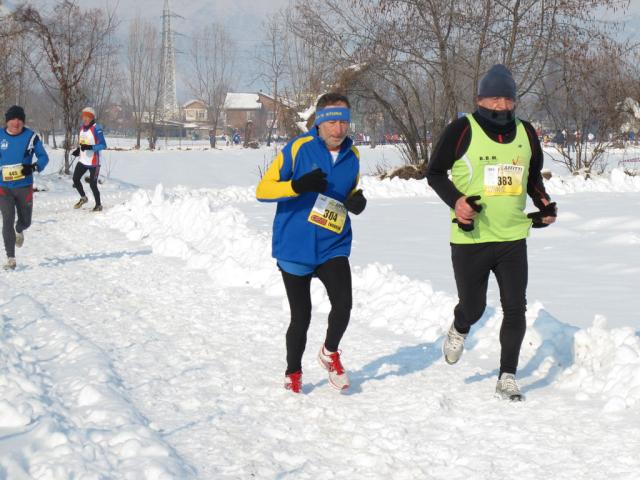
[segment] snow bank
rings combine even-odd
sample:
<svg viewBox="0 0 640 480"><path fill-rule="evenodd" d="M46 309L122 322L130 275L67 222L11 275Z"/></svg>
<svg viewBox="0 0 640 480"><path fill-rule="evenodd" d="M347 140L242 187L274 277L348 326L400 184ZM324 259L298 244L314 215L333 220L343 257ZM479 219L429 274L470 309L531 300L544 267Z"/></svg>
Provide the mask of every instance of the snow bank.
<svg viewBox="0 0 640 480"><path fill-rule="evenodd" d="M125 233L129 239L149 244L156 254L184 259L190 267L207 270L211 278L222 286L249 286L267 289L267 293L280 295L284 292L271 253L271 236L252 229L246 216L228 203L244 196L242 186L219 190L193 190L178 188L167 192L160 184L153 193L140 190L134 193L129 201L108 210L97 220ZM371 325L375 327L388 327L399 333L410 332L433 341L441 335L449 320L453 299L433 290L428 282L415 281L394 272L391 266L375 264L354 270L354 286L359 306L370 312ZM328 298L319 282L314 282L314 304L320 309L329 310ZM398 303L399 297L406 298L406 302Z"/></svg>
<svg viewBox="0 0 640 480"><path fill-rule="evenodd" d="M371 327L382 329L401 335L409 335L426 342L435 342L446 332L450 325L452 312L457 299L443 292L434 291L430 282L413 280L394 271L392 266L375 263L353 269L354 315ZM312 298L314 306L318 311L326 313L330 312L330 303L323 285L319 282L312 282ZM286 300L283 304L283 310L289 311Z"/></svg>
<svg viewBox="0 0 640 480"><path fill-rule="evenodd" d="M583 401L594 399L602 401L604 411L611 412L640 406L640 338L632 328L607 329L605 317L596 314L592 328L581 329L559 321L549 314L540 302L535 302L527 309L527 332L522 348L518 375L525 385L525 390L552 386L574 392L576 400ZM497 309L473 332L466 346L473 349L479 347L485 353L492 352L497 359L501 347L497 341L502 320L502 313Z"/></svg>
<svg viewBox="0 0 640 480"><path fill-rule="evenodd" d="M13 295L8 284L0 283L2 290L0 326L0 478L21 479L91 479L112 478L157 480L175 478L190 478L193 473L149 426L130 402L106 355L85 339L49 315L45 309L29 296L17 294L7 300L7 295Z"/></svg>
<svg viewBox="0 0 640 480"><path fill-rule="evenodd" d="M435 192L429 186L426 180L418 180L414 179L404 180L397 178L380 180L379 178L371 176L362 176L361 181L360 188L362 188L367 198L374 199L383 198L425 197L438 198Z"/></svg>
<svg viewBox="0 0 640 480"><path fill-rule="evenodd" d="M545 180L545 185L550 195L563 195L586 192L640 192L640 176L631 176L626 174L623 169L617 168L602 176L595 176L589 179L579 176L554 176L549 180ZM373 176L362 176L361 186L368 198L394 198L417 197L437 198L437 196L425 180L402 180L397 178L381 180Z"/></svg>
<svg viewBox="0 0 640 480"><path fill-rule="evenodd" d="M160 184L153 194L141 190L134 193L130 201L109 210L103 218L110 226L126 233L129 239L143 242L151 246L154 252L162 255L181 258L186 261L190 267L207 270L213 280L223 285L259 287L266 284L273 269L270 259L270 246L266 235L261 235L251 231L247 219L238 209L228 206L217 209L212 208L225 202L225 194L203 194L196 191L187 192L178 190L167 195Z"/></svg>
<svg viewBox="0 0 640 480"><path fill-rule="evenodd" d="M640 192L640 176L631 176L626 174L623 169L617 168L606 174L586 179L580 176L554 176L549 180L545 180L545 185L550 195L563 195L586 192ZM398 178L381 180L373 176L363 176L360 184L368 198L394 198L417 197L437 198L437 196L425 180L402 180Z"/></svg>
<svg viewBox="0 0 640 480"><path fill-rule="evenodd" d="M640 192L640 176L631 176L626 174L623 169L615 168L610 173L600 176L595 176L589 179L579 176L555 176L545 182L548 192L552 195L562 195L585 192Z"/></svg>
<svg viewBox="0 0 640 480"><path fill-rule="evenodd" d="M176 189L168 193L159 185L153 194L137 191L129 202L108 211L102 219L107 225L125 232L130 240L142 240L153 248L155 253L181 258L192 268L205 269L219 286L250 286L265 289L266 294L283 296L283 312L288 308L278 273L270 253L270 236L251 228L245 214L227 204L228 198L242 198L241 190L232 188L222 191ZM523 378L532 378L535 384L575 390L578 399L598 397L605 401L607 411L640 405L640 340L631 329L605 330L603 321L599 318L591 329L581 330L555 319L538 303L532 303L527 311L528 333L523 349L521 366ZM392 267L375 263L353 270L354 314L360 324L429 342L440 341L450 324L453 310L457 300L455 296L434 290L429 282L417 281L396 273ZM499 333L502 317L500 309L491 306L469 339L469 348L481 347L483 354L499 352ZM323 286L315 280L312 284L312 298L314 306L319 312L329 312L330 305Z"/></svg>
<svg viewBox="0 0 640 480"><path fill-rule="evenodd" d="M616 411L640 405L640 338L632 328L606 329L606 318L596 315L592 327L576 332L573 348L573 364L563 375L561 384L563 388L570 388L577 391L576 398L580 400L587 400L592 397L600 398L606 401L604 411Z"/></svg>
<svg viewBox="0 0 640 480"><path fill-rule="evenodd" d="M640 176L629 176L621 169L615 169L609 174L585 179L579 176L557 176L545 181L545 185L550 195L564 195L587 192L640 192ZM363 189L368 199L385 199L418 197L433 199L438 199L437 193L428 185L427 180L418 180L414 179L404 180L397 178L381 180L376 176L362 175L359 187ZM255 201L255 187L230 186L225 188L217 189L198 189L198 194L206 193L218 205L226 203L245 203Z"/></svg>

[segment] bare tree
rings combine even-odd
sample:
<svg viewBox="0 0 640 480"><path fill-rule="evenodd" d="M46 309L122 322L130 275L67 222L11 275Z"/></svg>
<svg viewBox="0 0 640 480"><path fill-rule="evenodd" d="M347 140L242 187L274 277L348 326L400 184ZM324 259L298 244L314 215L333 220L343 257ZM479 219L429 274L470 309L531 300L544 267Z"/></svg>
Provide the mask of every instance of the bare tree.
<svg viewBox="0 0 640 480"><path fill-rule="evenodd" d="M0 107L5 108L14 103L22 103L28 83L25 79L25 69L20 58L20 49L15 49L16 45L20 47L24 44L24 34L15 23L10 15L7 15L1 1L0 4Z"/></svg>
<svg viewBox="0 0 640 480"><path fill-rule="evenodd" d="M15 20L33 40L37 47L23 59L32 69L44 90L59 108L63 116L64 132L64 173L69 174L71 165L69 153L73 143L77 119L83 103L87 101L86 92L83 88L83 82L88 74L102 61L103 56L114 55L111 42L112 34L116 28L116 18L114 12L97 9L82 10L76 0L59 0L49 14L41 15L40 10L28 5L19 7L12 16Z"/></svg>
<svg viewBox="0 0 640 480"><path fill-rule="evenodd" d="M310 107L327 88L327 81L332 78L335 66L331 63L331 59L302 36L291 34L291 29L288 27L286 57L286 92L288 99L299 107ZM295 20L294 12L287 8L282 15L284 25L291 26Z"/></svg>
<svg viewBox="0 0 640 480"><path fill-rule="evenodd" d="M267 126L267 146L271 145L274 129L281 114L280 105L288 100L280 94L285 90L284 79L287 70L288 50L288 32L280 14L276 13L268 16L262 25L263 31L263 41L256 56L256 65L259 69L258 77L270 87L273 98L271 117Z"/></svg>
<svg viewBox="0 0 640 480"><path fill-rule="evenodd" d="M139 149L141 145L141 138L144 127L144 123L148 121L152 111L157 104L156 100L158 96L156 91L159 84L159 55L160 49L158 31L151 23L144 21L140 16L131 21L127 45L127 92L136 132L136 148Z"/></svg>
<svg viewBox="0 0 640 480"><path fill-rule="evenodd" d="M98 118L103 117L107 108L111 105L114 92L126 85L122 78L119 61L120 56L118 54L121 47L116 38L116 28L106 31L102 41L102 51L88 67L82 78L80 87L84 92L84 96L88 104L92 106L96 111Z"/></svg>
<svg viewBox="0 0 640 480"><path fill-rule="evenodd" d="M593 173L601 173L606 166L606 153L609 148L620 141L621 129L626 119L623 113L625 101L632 93L626 80L625 61L631 54L627 45L612 41L604 37L583 32L565 40L549 65L550 73L540 85L540 103L555 131L566 131L566 141L557 145L557 155L552 155L553 160L563 164L570 172L589 176Z"/></svg>
<svg viewBox="0 0 640 480"><path fill-rule="evenodd" d="M504 63L514 72L519 86L519 96L528 95L547 73L547 65L557 40L579 29L602 31L606 27L595 18L605 9L624 8L628 0L463 0L299 0L295 4L295 12L289 25L293 33L326 57L340 72L351 72L343 86L352 93L376 101L387 117L391 118L401 136L407 162L416 165L426 163L429 155L429 137L437 137L444 126L460 113L474 108L477 85L480 77L489 66L495 63Z"/></svg>
<svg viewBox="0 0 640 480"><path fill-rule="evenodd" d="M214 23L200 29L195 35L192 40L188 56L192 75L187 81L192 92L201 100L207 104L209 118L214 132L213 148L215 148L215 137L226 96L233 79L234 71L234 55L235 45L226 29L221 25Z"/></svg>

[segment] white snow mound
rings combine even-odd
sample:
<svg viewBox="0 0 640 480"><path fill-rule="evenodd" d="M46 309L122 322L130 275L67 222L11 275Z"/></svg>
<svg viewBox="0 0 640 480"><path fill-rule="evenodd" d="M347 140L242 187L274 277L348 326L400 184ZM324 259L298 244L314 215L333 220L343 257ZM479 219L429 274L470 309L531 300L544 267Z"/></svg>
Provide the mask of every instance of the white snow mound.
<svg viewBox="0 0 640 480"><path fill-rule="evenodd" d="M270 254L270 236L252 229L246 216L237 209L226 204L226 193L208 190L190 191L179 189L167 192L159 185L153 194L142 191L135 192L130 201L107 212L102 221L107 225L127 233L129 239L145 241L157 254L182 258L191 268L205 269L219 286L248 286L265 289L266 294L285 296L275 264ZM578 399L597 397L603 400L607 411L640 406L640 339L632 329L605 329L603 318L597 317L593 327L583 330L561 322L549 315L539 303L532 303L527 312L528 331L523 348L520 378L533 378L532 389L552 386L574 390ZM428 282L412 280L395 272L391 266L372 264L354 270L354 314L371 327L389 330L398 335L411 335L422 341L439 342L450 325L453 308L457 300L454 296L433 290ZM498 352L502 312L498 309L489 309L468 341L470 350L479 344L484 352ZM312 282L312 302L320 312L329 312L330 305L321 282ZM383 185L392 186L394 182L378 182ZM409 182L409 189L418 189ZM288 308L283 298L283 310Z"/></svg>

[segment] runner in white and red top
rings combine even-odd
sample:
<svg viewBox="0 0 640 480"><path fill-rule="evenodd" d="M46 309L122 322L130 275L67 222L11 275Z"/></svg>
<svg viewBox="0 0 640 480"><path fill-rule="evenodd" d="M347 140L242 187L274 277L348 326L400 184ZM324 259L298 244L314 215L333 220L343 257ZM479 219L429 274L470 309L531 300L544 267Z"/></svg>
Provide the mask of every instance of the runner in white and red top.
<svg viewBox="0 0 640 480"><path fill-rule="evenodd" d="M95 120L96 116L95 109L88 107L82 110L82 125L79 132L79 146L72 152L72 156L77 157L77 161L73 176L73 184L82 198L73 207L79 209L88 201L81 181L86 172L89 172L89 182L95 201L95 206L93 211L101 211L102 207L98 187L98 182L100 167L100 152L106 148L106 143L102 128Z"/></svg>

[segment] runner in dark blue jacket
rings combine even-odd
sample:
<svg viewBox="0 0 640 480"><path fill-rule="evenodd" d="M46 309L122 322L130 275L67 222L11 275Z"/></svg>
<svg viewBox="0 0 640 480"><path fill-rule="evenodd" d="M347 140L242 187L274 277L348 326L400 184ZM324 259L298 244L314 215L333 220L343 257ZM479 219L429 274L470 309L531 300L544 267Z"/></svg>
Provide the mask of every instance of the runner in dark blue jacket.
<svg viewBox="0 0 640 480"><path fill-rule="evenodd" d="M0 130L0 167L2 174L0 181L0 210L3 221L3 238L5 249L8 259L4 269L16 269L15 248L24 245L24 232L31 224L33 201L33 173L42 171L48 163L48 156L40 139L32 130L24 127L26 116L21 106L11 106L5 114L6 128ZM34 153L38 162L33 162Z"/></svg>
<svg viewBox="0 0 640 480"><path fill-rule="evenodd" d="M257 198L261 201L270 201L278 203L273 229L273 254L281 271L291 310L291 322L287 332L287 369L285 373L285 388L297 393L301 391L302 361L311 314L310 283L316 275L325 285L332 306L326 338L318 357L320 363L329 373L329 382L335 389L342 390L349 388L349 379L341 363L338 347L349 321L352 302L351 273L348 258L350 254L352 238L351 225L348 212L359 214L365 209L366 201L361 190L357 190L359 179L359 154L347 134L350 122L349 99L341 94L330 93L322 96L317 103L315 126L309 133L299 136L284 147L268 169L257 188Z"/></svg>

